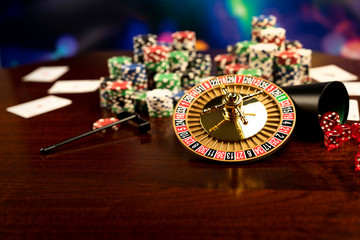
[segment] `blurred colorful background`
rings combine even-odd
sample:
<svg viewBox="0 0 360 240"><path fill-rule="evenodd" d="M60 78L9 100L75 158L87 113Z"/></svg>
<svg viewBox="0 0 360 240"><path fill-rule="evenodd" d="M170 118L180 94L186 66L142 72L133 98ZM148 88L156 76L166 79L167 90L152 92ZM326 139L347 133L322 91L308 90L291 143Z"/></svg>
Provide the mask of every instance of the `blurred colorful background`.
<svg viewBox="0 0 360 240"><path fill-rule="evenodd" d="M170 34L178 30L191 30L196 32L199 47L204 50L211 49L225 49L227 45L244 40L250 40L251 32L251 17L263 14L271 14L277 17L278 26L285 28L287 39L300 41L304 47L313 50L360 60L360 0L354 0L247 0L132 0L128 1L118 0L36 0L30 1L12 0L0 2L0 67L12 67L27 63L51 60L72 56L86 51L103 50L132 49L132 37L138 34L153 33L158 35L161 41L170 41Z"/></svg>

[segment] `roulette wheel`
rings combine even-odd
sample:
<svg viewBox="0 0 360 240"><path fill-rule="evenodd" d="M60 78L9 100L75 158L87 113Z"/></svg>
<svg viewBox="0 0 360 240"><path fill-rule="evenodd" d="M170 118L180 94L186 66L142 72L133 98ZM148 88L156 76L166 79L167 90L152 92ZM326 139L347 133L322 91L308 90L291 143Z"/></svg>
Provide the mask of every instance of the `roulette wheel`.
<svg viewBox="0 0 360 240"><path fill-rule="evenodd" d="M291 135L295 126L296 116L295 106L285 91L273 83L261 78L241 75L226 75L212 78L193 87L179 100L174 110L173 125L176 136L184 147L198 156L211 160L225 162L248 162L258 160L270 155L284 145Z"/></svg>

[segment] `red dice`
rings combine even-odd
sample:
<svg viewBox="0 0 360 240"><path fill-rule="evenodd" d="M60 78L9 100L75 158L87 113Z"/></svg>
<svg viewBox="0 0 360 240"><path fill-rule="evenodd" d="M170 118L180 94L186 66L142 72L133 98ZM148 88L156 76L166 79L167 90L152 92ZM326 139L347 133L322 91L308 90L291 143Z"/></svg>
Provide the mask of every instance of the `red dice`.
<svg viewBox="0 0 360 240"><path fill-rule="evenodd" d="M359 142L360 138L360 123L358 122L354 123L351 126L351 134L352 138L353 138Z"/></svg>
<svg viewBox="0 0 360 240"><path fill-rule="evenodd" d="M355 172L360 171L360 152L358 152L355 157L354 162L355 168Z"/></svg>
<svg viewBox="0 0 360 240"><path fill-rule="evenodd" d="M339 139L340 143L341 143L345 142L351 139L351 127L349 125L345 124L340 124L342 125L337 125L333 128L338 131L340 135L340 141Z"/></svg>
<svg viewBox="0 0 360 240"><path fill-rule="evenodd" d="M320 117L320 124L321 128L324 132L332 130L334 127L340 124L340 117L338 113L329 111L331 112L326 112L325 114Z"/></svg>
<svg viewBox="0 0 360 240"><path fill-rule="evenodd" d="M340 134L337 130L333 129L334 130L326 131L324 134L324 142L325 146L327 149L329 151L333 149L338 148L340 145Z"/></svg>

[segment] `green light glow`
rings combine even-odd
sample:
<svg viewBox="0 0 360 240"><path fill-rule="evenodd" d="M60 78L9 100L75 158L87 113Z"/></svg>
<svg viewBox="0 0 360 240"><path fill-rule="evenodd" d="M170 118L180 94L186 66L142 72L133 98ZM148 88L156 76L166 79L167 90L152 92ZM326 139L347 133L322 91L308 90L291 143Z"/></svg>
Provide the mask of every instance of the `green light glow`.
<svg viewBox="0 0 360 240"><path fill-rule="evenodd" d="M237 20L239 28L242 29L243 34L244 33L248 33L250 35L249 31L251 28L251 22L252 12L247 5L248 4L245 4L243 0L227 0L227 6L229 14ZM245 37L245 38L250 36L242 36Z"/></svg>

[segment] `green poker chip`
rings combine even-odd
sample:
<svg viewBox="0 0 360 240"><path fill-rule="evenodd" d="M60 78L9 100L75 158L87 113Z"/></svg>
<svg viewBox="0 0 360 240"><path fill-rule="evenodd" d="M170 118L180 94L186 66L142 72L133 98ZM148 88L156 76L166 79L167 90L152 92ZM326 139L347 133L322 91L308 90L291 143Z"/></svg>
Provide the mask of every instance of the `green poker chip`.
<svg viewBox="0 0 360 240"><path fill-rule="evenodd" d="M259 69L252 68L248 68L246 69L241 69L241 70L237 72L237 74L242 75L244 75L256 77L261 77L262 75L262 71Z"/></svg>
<svg viewBox="0 0 360 240"><path fill-rule="evenodd" d="M109 74L111 78L120 78L122 75L122 70L121 70L123 65L128 65L132 63L132 61L131 57L127 56L114 56L108 59L108 64Z"/></svg>
<svg viewBox="0 0 360 240"><path fill-rule="evenodd" d="M168 89L172 91L173 92L177 92L180 90L181 86L181 80L179 75L175 73L157 73L154 77L156 88L161 89Z"/></svg>

